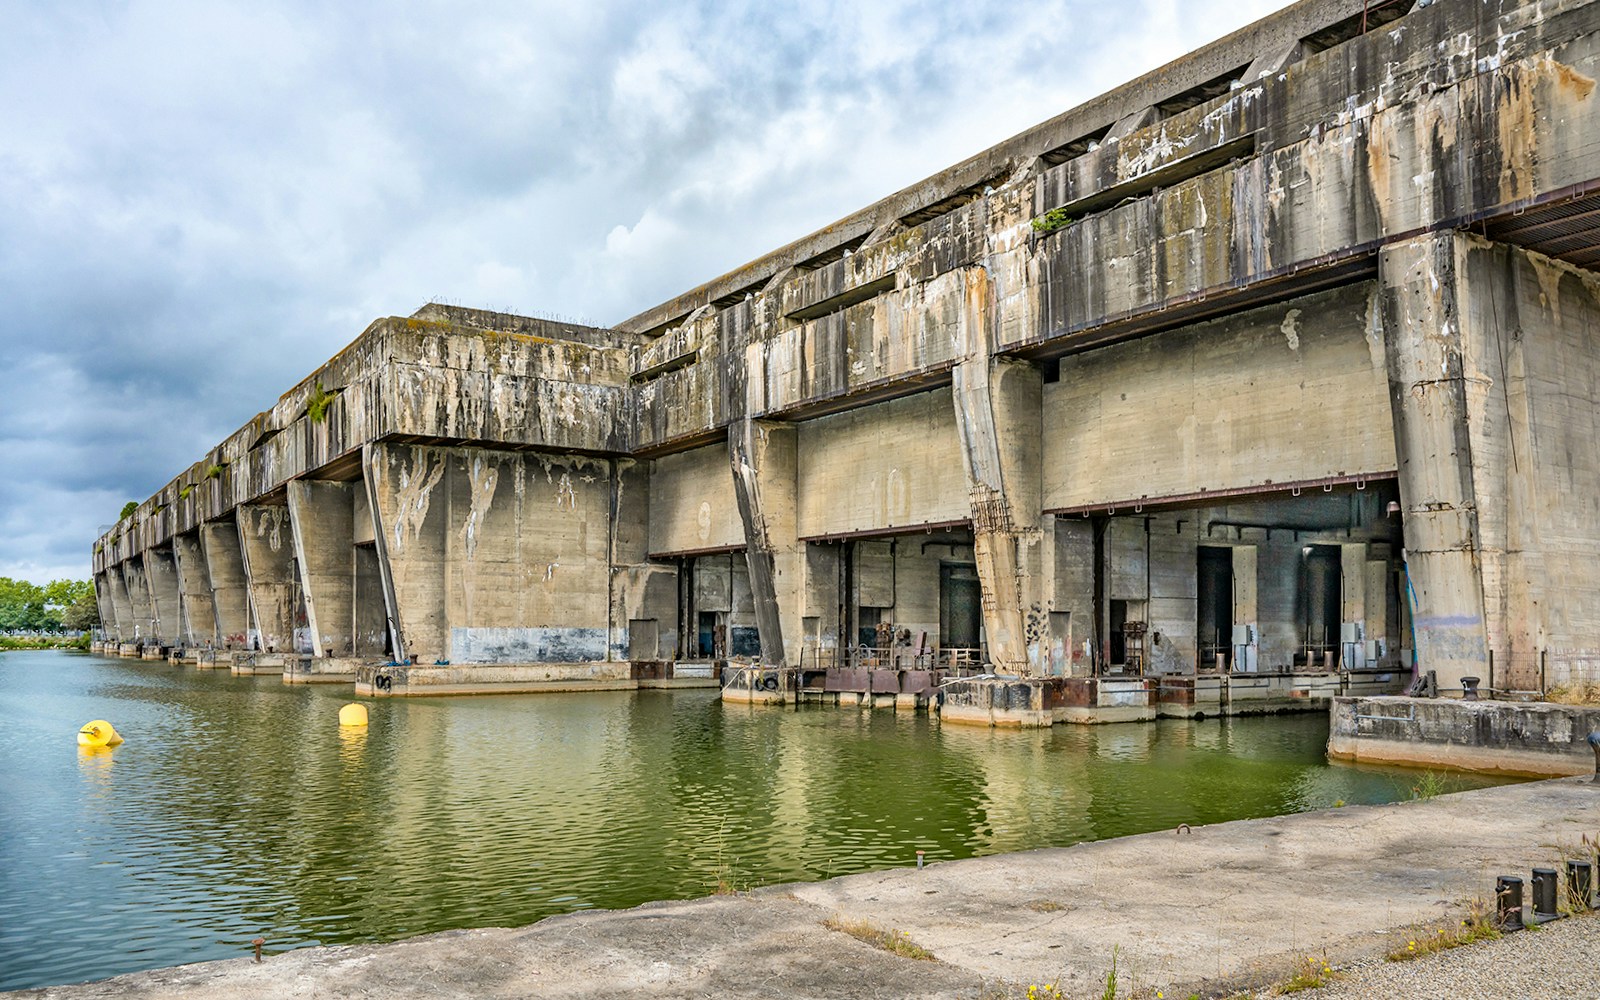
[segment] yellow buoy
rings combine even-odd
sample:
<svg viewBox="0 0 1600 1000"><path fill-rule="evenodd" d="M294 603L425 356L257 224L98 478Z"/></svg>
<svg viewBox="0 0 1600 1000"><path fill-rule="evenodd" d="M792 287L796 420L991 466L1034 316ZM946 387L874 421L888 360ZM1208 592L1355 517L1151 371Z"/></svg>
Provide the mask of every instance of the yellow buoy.
<svg viewBox="0 0 1600 1000"><path fill-rule="evenodd" d="M78 732L78 742L80 746L95 748L116 746L124 741L109 722L102 720L95 720L85 724Z"/></svg>
<svg viewBox="0 0 1600 1000"><path fill-rule="evenodd" d="M368 725L368 713L365 705L357 703L351 703L343 706L339 712L339 722L342 727L364 727Z"/></svg>

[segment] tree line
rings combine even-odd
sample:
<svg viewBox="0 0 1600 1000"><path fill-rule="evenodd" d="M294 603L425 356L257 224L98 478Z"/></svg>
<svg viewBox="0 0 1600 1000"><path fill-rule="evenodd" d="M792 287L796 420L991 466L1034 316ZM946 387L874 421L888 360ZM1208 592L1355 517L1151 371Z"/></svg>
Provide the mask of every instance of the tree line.
<svg viewBox="0 0 1600 1000"><path fill-rule="evenodd" d="M85 631L99 625L99 615L93 585L90 581L56 580L42 586L23 580L0 577L0 631L41 631L56 630Z"/></svg>

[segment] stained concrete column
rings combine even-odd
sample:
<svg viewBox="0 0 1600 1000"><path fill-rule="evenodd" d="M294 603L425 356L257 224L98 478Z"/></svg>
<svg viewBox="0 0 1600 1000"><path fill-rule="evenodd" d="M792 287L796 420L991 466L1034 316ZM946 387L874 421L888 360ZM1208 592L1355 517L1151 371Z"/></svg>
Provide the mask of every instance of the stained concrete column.
<svg viewBox="0 0 1600 1000"><path fill-rule="evenodd" d="M797 536L797 497L798 437L795 425L746 418L729 425L729 444L736 499L746 539L745 552L764 664L779 667L797 666L803 635L801 618L806 549Z"/></svg>
<svg viewBox="0 0 1600 1000"><path fill-rule="evenodd" d="M171 548L152 548L145 551L144 558L147 583L149 588L154 635L161 646L171 646L179 644L183 631L178 572Z"/></svg>
<svg viewBox="0 0 1600 1000"><path fill-rule="evenodd" d="M352 632L354 589L353 558L354 486L349 483L296 480L287 483L288 510L314 655L321 658L354 656Z"/></svg>
<svg viewBox="0 0 1600 1000"><path fill-rule="evenodd" d="M173 552L176 564L182 619L182 642L195 645L214 644L217 640L217 622L200 539L198 533L192 532L173 537Z"/></svg>
<svg viewBox="0 0 1600 1000"><path fill-rule="evenodd" d="M371 444L364 447L363 461L366 489L375 527L375 544L395 656L426 664L448 657L448 637L444 583L446 573L448 501L434 493L447 473L447 456L442 449Z"/></svg>
<svg viewBox="0 0 1600 1000"><path fill-rule="evenodd" d="M1463 365L1461 238L1455 233L1441 233L1386 247L1380 255L1384 330L1404 521L1405 561L1415 602L1416 655L1419 669L1436 671L1441 688L1459 688L1461 676L1488 677L1488 648L1472 444L1469 426L1469 391Z"/></svg>
<svg viewBox="0 0 1600 1000"><path fill-rule="evenodd" d="M134 641L149 640L154 642L155 632L150 597L142 557L135 556L123 562L121 566L122 576L130 604L130 617L133 627L130 639Z"/></svg>
<svg viewBox="0 0 1600 1000"><path fill-rule="evenodd" d="M133 642L133 602L128 601L128 585L122 580L122 565L107 566L99 581L106 586L106 602L112 612L109 619L110 625L107 629L107 635L115 635L117 642Z"/></svg>
<svg viewBox="0 0 1600 1000"><path fill-rule="evenodd" d="M963 465L967 475L977 568L982 588L983 612L989 659L997 672L1041 676L1049 672L1039 480L1042 440L1042 376L1032 364L980 354L956 365L953 386Z"/></svg>
<svg viewBox="0 0 1600 1000"><path fill-rule="evenodd" d="M202 524L200 531L201 548L216 621L217 640L225 649L241 649L250 647L250 616L247 580L244 568L239 529L233 513L225 519Z"/></svg>
<svg viewBox="0 0 1600 1000"><path fill-rule="evenodd" d="M294 549L287 507L242 505L236 511L252 620L264 651L290 652L294 650L295 613L298 601L298 584L294 569Z"/></svg>

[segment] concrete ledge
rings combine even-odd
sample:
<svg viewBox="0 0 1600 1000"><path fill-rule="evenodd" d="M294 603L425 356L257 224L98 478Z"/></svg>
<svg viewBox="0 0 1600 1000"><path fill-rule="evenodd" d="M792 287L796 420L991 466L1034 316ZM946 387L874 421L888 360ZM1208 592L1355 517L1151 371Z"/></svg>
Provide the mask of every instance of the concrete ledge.
<svg viewBox="0 0 1600 1000"><path fill-rule="evenodd" d="M1593 773L1595 759L1585 739L1590 732L1600 730L1600 708L1529 703L1388 697L1334 699L1327 752L1334 758L1354 761L1445 768L1535 777Z"/></svg>

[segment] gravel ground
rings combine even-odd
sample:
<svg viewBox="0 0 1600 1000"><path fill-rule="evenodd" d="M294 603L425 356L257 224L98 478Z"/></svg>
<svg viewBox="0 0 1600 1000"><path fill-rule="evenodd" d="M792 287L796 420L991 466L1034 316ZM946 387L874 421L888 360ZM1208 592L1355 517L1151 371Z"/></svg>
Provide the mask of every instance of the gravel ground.
<svg viewBox="0 0 1600 1000"><path fill-rule="evenodd" d="M1368 961L1347 968L1345 978L1330 986L1300 994L1310 1000L1376 1000L1381 997L1414 1000L1591 1000L1600 997L1600 916L1593 915L1562 920L1534 930L1516 933L1497 940L1477 943L1406 962Z"/></svg>

